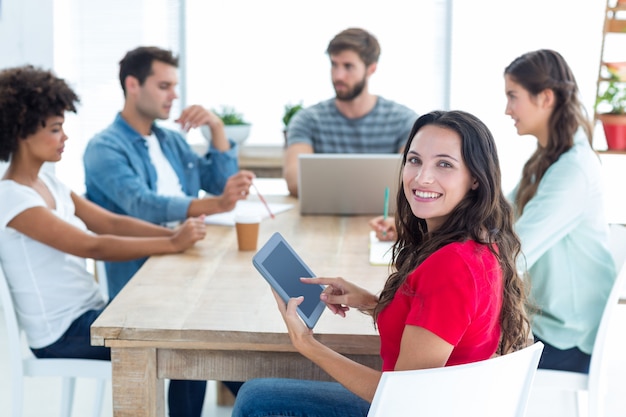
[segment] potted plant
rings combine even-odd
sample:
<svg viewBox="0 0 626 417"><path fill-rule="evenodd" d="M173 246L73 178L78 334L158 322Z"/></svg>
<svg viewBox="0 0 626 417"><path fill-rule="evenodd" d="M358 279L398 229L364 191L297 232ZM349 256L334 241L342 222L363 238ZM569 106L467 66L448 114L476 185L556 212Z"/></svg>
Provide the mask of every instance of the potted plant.
<svg viewBox="0 0 626 417"><path fill-rule="evenodd" d="M221 119L224 125L226 136L235 142L241 145L246 140L249 135L251 127L250 123L246 121L242 113L238 112L233 106L221 106L220 110L212 109L210 110L214 113ZM202 126L202 132L208 142L211 140L211 133L208 126Z"/></svg>
<svg viewBox="0 0 626 417"><path fill-rule="evenodd" d="M304 108L303 107L302 101L297 104L286 104L284 107L284 114L282 119L284 127L283 130L285 146L287 142L287 129L290 121L293 116L299 111Z"/></svg>
<svg viewBox="0 0 626 417"><path fill-rule="evenodd" d="M597 117L602 123L605 134L608 150L626 150L626 62L623 63L606 63L604 64L610 75L609 80L604 90L596 98L595 108Z"/></svg>

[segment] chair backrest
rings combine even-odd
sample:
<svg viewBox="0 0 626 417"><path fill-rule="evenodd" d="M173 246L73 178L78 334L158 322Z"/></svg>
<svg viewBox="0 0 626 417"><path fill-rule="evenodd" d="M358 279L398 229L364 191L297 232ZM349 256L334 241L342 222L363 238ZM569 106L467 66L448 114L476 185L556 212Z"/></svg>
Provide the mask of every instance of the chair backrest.
<svg viewBox="0 0 626 417"><path fill-rule="evenodd" d="M550 401L554 411L561 411L563 416L571 413L570 405L564 402L552 401L556 398L576 398L575 407L578 411L578 415L603 416L606 401L607 387L611 341L611 334L622 331L621 322L615 320L615 314L620 298L625 296L624 289L626 282L626 227L619 225L611 225L610 249L616 265L619 269L602 314L592 352L589 373L585 374L574 372L540 369L537 373L534 388L537 392L537 397L530 399L545 411L544 401ZM576 396L572 397L554 396L557 391L564 392L576 392ZM585 401L580 401L579 395L584 391ZM586 406L586 410L580 408Z"/></svg>
<svg viewBox="0 0 626 417"><path fill-rule="evenodd" d="M618 269L626 260L626 225L616 224L610 224L610 242L609 247L616 266ZM622 292L620 295L621 298L626 298L626 288L622 288Z"/></svg>
<svg viewBox="0 0 626 417"><path fill-rule="evenodd" d="M475 417L520 417L524 415L532 383L544 345L539 342L518 351L502 356L474 363L447 367L419 370L384 372L382 376L367 417L410 416L454 416Z"/></svg>
<svg viewBox="0 0 626 417"><path fill-rule="evenodd" d="M23 372L23 362L20 360L15 360L15 358L22 358L23 355L22 350L20 329L17 321L13 302L9 287L1 263L0 265L0 299L4 312L4 317L8 340L8 346L10 357L10 366L14 382L16 377L22 378Z"/></svg>
<svg viewBox="0 0 626 417"><path fill-rule="evenodd" d="M606 387L608 370L609 369L608 352L610 346L607 342L611 328L615 326L613 322L615 314L623 288L626 283L626 261L622 261L621 267L615 280L602 316L594 344L590 365L588 385L589 395L589 406L590 410L601 410L604 405L604 395L607 391ZM595 413L589 415L604 415Z"/></svg>
<svg viewBox="0 0 626 417"><path fill-rule="evenodd" d="M21 417L23 409L23 385L25 376L62 377L61 404L60 417L70 417L72 412L74 399L75 385L77 378L91 378L96 379L96 393L92 413L94 417L101 415L106 381L111 380L111 365L109 361L85 359L37 359L22 341L21 331L16 317L14 305L6 277L0 263L0 299L4 312L5 325L8 337L9 363L11 375L12 401L12 417Z"/></svg>
<svg viewBox="0 0 626 417"><path fill-rule="evenodd" d="M610 241L609 248L616 264L619 267L626 259L626 225L616 224L610 224Z"/></svg>

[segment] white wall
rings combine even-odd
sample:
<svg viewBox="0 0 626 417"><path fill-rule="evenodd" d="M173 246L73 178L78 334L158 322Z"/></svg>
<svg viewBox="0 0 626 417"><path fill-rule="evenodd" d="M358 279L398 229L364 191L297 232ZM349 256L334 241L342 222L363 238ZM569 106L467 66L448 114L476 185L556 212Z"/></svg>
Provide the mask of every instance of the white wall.
<svg viewBox="0 0 626 417"><path fill-rule="evenodd" d="M30 64L52 69L54 62L53 46L54 42L53 29L53 0L0 0L0 68ZM0 178L4 173L8 164L0 160ZM45 169L54 171L54 164L46 164Z"/></svg>
<svg viewBox="0 0 626 417"><path fill-rule="evenodd" d="M77 115L66 113L65 130L70 138L63 159L56 164L55 170L58 176L76 192L84 193L84 172L82 164L82 155L87 141L96 133L111 123L123 104L123 95L118 79L118 63L126 51L140 45L154 45L178 50L178 0L108 0L104 2L85 0L0 0L2 9L0 17L0 68L22 65L27 63L53 70L57 75L63 78L75 89L81 100Z"/></svg>
<svg viewBox="0 0 626 417"><path fill-rule="evenodd" d="M0 29L0 68L21 65L28 63L49 68L53 67L53 0L1 0Z"/></svg>
<svg viewBox="0 0 626 417"><path fill-rule="evenodd" d="M578 82L587 111L592 115L599 64L605 4L604 0L573 1L569 0L473 0L454 2L452 64L451 107L466 110L481 118L491 130L496 139L500 156L505 190L511 189L517 181L524 162L536 146L535 138L518 136L510 118L504 114L505 104L503 69L516 57L531 50L549 48L559 51L569 63ZM599 133L597 147L602 148L603 135Z"/></svg>
<svg viewBox="0 0 626 417"><path fill-rule="evenodd" d="M177 0L108 0L104 2L87 0L55 0L55 71L72 83L81 100L77 115L67 115L66 130L70 139L62 160L57 165L57 173L75 192L84 192L84 175L82 156L88 140L109 125L123 105L123 94L118 77L119 69L118 64L126 52L140 45L154 45L178 51L178 29L170 23L178 24L177 9L170 8Z"/></svg>

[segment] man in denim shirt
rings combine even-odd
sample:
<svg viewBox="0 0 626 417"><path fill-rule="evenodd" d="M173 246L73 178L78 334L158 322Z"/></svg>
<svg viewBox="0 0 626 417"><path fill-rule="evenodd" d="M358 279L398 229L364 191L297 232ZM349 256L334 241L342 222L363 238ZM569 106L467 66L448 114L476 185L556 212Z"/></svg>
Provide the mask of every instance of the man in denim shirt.
<svg viewBox="0 0 626 417"><path fill-rule="evenodd" d="M127 53L120 63L120 81L125 97L124 107L112 124L89 141L84 154L85 175L87 198L113 212L137 217L153 223L167 225L189 217L232 210L238 200L246 198L254 174L247 171L238 172L237 146L226 138L222 121L218 116L198 105L187 107L176 121L185 131L205 124L211 129L212 139L207 155L202 157L196 154L178 132L158 127L154 120L169 118L172 102L176 99L177 71L178 60L169 51L154 47L140 47ZM112 300L144 262L146 258L130 262L106 262L109 295ZM218 197L197 198L200 189Z"/></svg>
<svg viewBox="0 0 626 417"><path fill-rule="evenodd" d="M175 131L158 127L155 123L155 119L168 120L173 100L177 98L176 92L178 59L169 51L154 47L139 47L127 53L120 63L120 81L125 97L124 107L112 124L89 141L84 156L87 198L112 212L134 216L158 224L171 224L192 216L198 216L233 210L237 201L247 197L254 174L248 171L238 171L237 146L225 136L223 121L217 116L197 104L184 109L176 121L186 131L206 124L211 130L212 138L207 154L202 157L196 154L181 135ZM200 417L206 389L206 381L173 381L169 385L170 416ZM106 263L107 281L110 299L114 297L145 262L146 258L135 261ZM241 384L236 382L226 384L234 393ZM198 199L200 189L213 196Z"/></svg>

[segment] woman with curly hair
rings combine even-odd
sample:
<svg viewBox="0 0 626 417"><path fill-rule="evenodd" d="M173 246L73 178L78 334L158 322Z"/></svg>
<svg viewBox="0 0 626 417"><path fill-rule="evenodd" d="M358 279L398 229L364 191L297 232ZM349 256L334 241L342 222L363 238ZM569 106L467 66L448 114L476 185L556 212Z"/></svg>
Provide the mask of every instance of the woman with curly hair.
<svg viewBox="0 0 626 417"><path fill-rule="evenodd" d="M47 71L30 66L0 70L0 160L10 163L0 182L0 261L15 305L18 320L33 353L39 358L81 358L110 360L110 348L90 345L90 326L106 305L94 277L86 270L86 258L106 260L127 260L158 254L182 252L204 237L205 225L201 218L189 218L178 230L172 230L133 218L109 212L71 191L53 175L40 171L43 163L60 161L67 139L63 127L65 111L76 112L77 96L64 80ZM200 412L188 412L191 406L201 411L203 395L196 399L185 388L169 398L170 416L199 416Z"/></svg>
<svg viewBox="0 0 626 417"><path fill-rule="evenodd" d="M532 318L532 334L545 344L539 367L543 368L588 373L591 355L600 320L616 275L616 270L609 248L609 229L605 214L601 162L591 147L592 127L579 98L579 91L573 73L564 59L558 52L544 49L526 53L512 61L505 69L504 76L507 101L506 113L514 120L518 135L532 135L537 141L537 148L524 166L521 180L509 196L515 207L515 229L521 240L523 256L520 260L519 270L528 271L533 302L539 310Z"/></svg>
<svg viewBox="0 0 626 417"><path fill-rule="evenodd" d="M515 267L521 244L513 230L512 208L501 191L499 162L493 137L485 125L476 117L461 111L435 111L417 118L404 149L395 220L398 237L393 248L394 272L389 276L379 297L341 278L301 278L306 283L327 285L320 297L334 313L344 316L351 307L372 314L380 334L382 371L412 370L463 364L487 359L496 354L504 354L525 346L529 329L525 308L525 289ZM302 381L285 379L257 379L246 382L238 393L233 412L233 417L287 415L330 416L366 416L381 375L381 370L372 369L340 355L313 337L313 331L304 325L295 310L303 298L291 298L287 304L275 295L293 344L297 350L332 376L337 382Z"/></svg>

